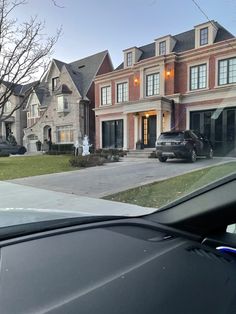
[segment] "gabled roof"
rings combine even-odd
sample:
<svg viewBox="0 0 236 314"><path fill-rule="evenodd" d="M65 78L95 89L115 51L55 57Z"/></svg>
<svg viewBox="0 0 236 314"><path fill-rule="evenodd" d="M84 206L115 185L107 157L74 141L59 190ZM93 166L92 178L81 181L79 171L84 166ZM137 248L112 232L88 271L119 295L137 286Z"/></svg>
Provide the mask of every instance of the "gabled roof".
<svg viewBox="0 0 236 314"><path fill-rule="evenodd" d="M92 83L105 57L108 53L108 51L106 50L79 60L69 63L65 63L61 61L54 59L53 60L57 67L58 67L59 71L62 71L64 65L71 78L77 89L82 97L82 98L86 98L87 94Z"/></svg>
<svg viewBox="0 0 236 314"><path fill-rule="evenodd" d="M176 43L173 49L174 54L175 53L179 53L194 49L195 45L195 30L194 29L178 34L172 37L176 40ZM233 35L227 30L218 23L214 22L218 29L214 43L230 39L236 37ZM148 44L137 48L142 51L142 55L138 61L150 58L155 56L155 42ZM120 70L124 68L124 63L122 63L114 70Z"/></svg>
<svg viewBox="0 0 236 314"><path fill-rule="evenodd" d="M13 84L10 82L4 81L1 83L5 85L5 86L9 88L13 88L14 92L13 91L14 95L19 96L24 96L25 92L39 83L39 81L35 81L24 85L20 84Z"/></svg>
<svg viewBox="0 0 236 314"><path fill-rule="evenodd" d="M82 97L86 97L86 96L93 81L105 57L108 53L107 49L106 51L101 52L82 59L69 63L68 66L71 77L78 89Z"/></svg>

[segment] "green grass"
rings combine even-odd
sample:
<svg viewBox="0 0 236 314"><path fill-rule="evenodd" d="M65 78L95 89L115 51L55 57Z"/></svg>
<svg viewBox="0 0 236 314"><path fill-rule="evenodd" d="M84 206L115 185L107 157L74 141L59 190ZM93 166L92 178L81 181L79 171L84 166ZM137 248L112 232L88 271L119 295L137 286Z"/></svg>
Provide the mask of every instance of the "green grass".
<svg viewBox="0 0 236 314"><path fill-rule="evenodd" d="M74 170L76 169L69 165L69 160L72 156L62 155L57 156L43 155L38 156L6 157L0 157L0 180L6 180L25 177L46 174L61 172Z"/></svg>
<svg viewBox="0 0 236 314"><path fill-rule="evenodd" d="M196 171L175 177L165 180L145 185L122 192L104 197L104 199L121 202L134 204L146 207L160 208L160 207L165 205L176 199L189 193L203 186L232 173L236 171L236 162L231 162L226 164L212 167Z"/></svg>

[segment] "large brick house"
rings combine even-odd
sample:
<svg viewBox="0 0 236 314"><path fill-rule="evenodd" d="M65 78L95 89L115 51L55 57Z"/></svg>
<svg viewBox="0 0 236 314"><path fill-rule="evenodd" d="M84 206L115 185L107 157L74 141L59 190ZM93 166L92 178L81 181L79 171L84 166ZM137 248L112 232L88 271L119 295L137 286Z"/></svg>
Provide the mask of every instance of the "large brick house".
<svg viewBox="0 0 236 314"><path fill-rule="evenodd" d="M70 63L67 63L53 59L47 73L38 86L32 92L29 98L26 106L27 116L27 126L24 131L24 144L27 148L27 150L31 152L36 150L36 143L39 139L42 143L46 140L58 144L73 144L77 141L81 141L85 134L89 136L91 142L93 143L95 135L94 98L94 80L95 76L113 70L113 68L108 51L104 51Z"/></svg>
<svg viewBox="0 0 236 314"><path fill-rule="evenodd" d="M228 31L215 21L212 21L195 26L192 30L176 35L167 35L161 38L157 38L154 42L139 48L135 47L124 49L124 62L117 68L110 72L96 77L95 84L96 144L97 148L103 148L114 147L126 149L136 149L136 144L140 139L146 147L154 147L156 139L162 131L186 129L195 129L207 135L215 146L216 152L235 153L236 141L236 38Z"/></svg>

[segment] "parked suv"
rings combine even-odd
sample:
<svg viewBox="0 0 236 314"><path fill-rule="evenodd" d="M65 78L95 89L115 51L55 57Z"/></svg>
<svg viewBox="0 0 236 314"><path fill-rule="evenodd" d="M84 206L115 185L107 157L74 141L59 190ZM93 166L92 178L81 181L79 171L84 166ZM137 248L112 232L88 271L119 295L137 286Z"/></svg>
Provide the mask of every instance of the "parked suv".
<svg viewBox="0 0 236 314"><path fill-rule="evenodd" d="M181 158L186 159L192 162L196 161L197 156L205 156L208 158L213 158L213 149L211 144L209 140L203 135L199 133L195 132L191 130L187 130L183 131L179 131L163 132L159 137L156 142L156 154L160 162L165 162L169 158Z"/></svg>
<svg viewBox="0 0 236 314"><path fill-rule="evenodd" d="M17 154L24 154L26 152L26 148L24 146L18 145L13 145L7 141L2 141L4 140L0 139L0 156L2 155Z"/></svg>

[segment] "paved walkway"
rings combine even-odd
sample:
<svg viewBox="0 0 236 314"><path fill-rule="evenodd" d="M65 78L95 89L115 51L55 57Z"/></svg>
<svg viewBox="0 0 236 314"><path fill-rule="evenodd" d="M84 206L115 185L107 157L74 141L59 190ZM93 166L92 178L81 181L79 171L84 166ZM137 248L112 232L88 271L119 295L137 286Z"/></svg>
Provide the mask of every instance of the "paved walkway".
<svg viewBox="0 0 236 314"><path fill-rule="evenodd" d="M225 158L216 157L212 160L200 159L195 163L187 163L181 160L172 160L165 163L161 163L156 159L131 159L125 158L122 162L106 164L105 166L89 168L76 171L38 176L12 180L10 182L22 185L35 187L46 190L55 191L89 197L98 198L134 187L182 174L191 171L218 164L236 160L235 158Z"/></svg>

